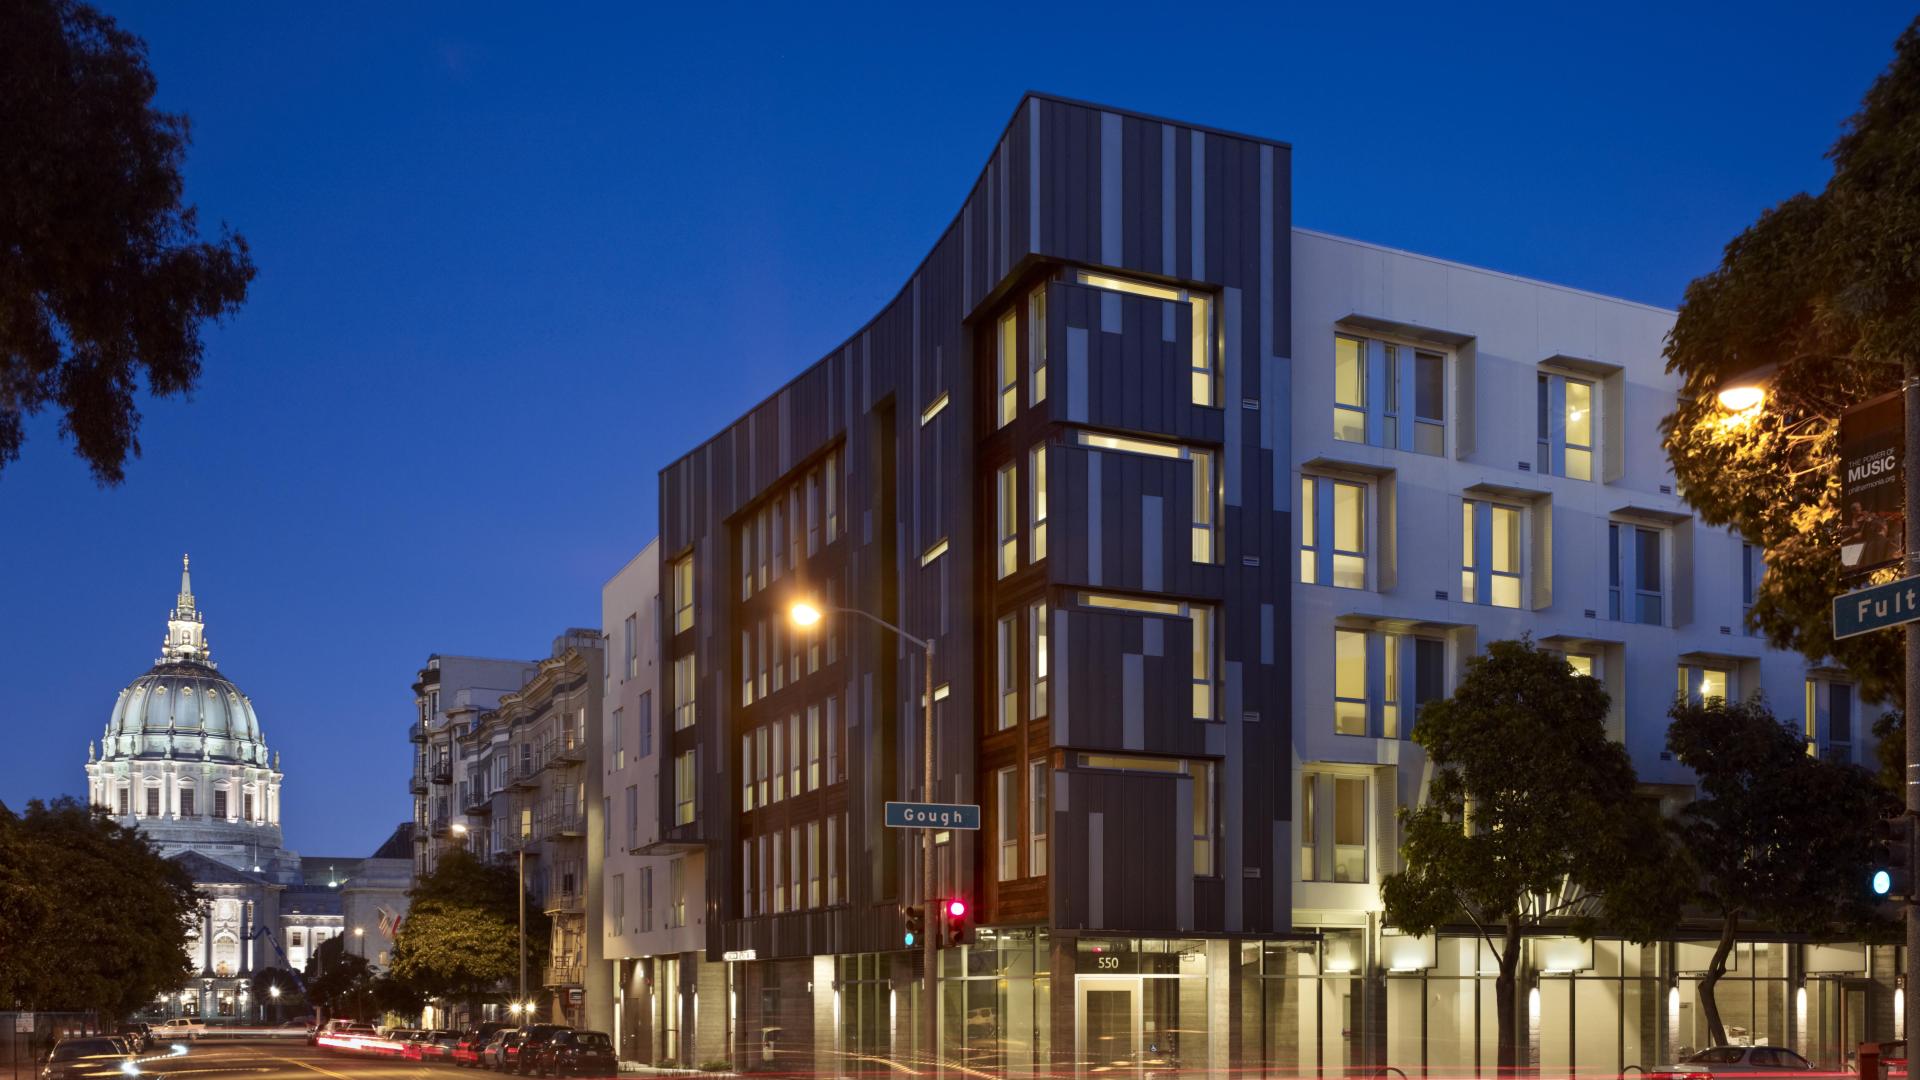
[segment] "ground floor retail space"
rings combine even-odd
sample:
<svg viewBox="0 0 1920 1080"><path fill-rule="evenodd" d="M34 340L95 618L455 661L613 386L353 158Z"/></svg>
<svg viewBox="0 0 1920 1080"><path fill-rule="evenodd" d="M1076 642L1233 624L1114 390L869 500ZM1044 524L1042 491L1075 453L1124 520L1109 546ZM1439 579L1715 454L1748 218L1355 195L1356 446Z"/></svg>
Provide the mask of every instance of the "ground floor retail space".
<svg viewBox="0 0 1920 1080"><path fill-rule="evenodd" d="M1465 934L1415 938L1366 926L1305 926L1282 938L1152 938L1050 932L1042 928L982 928L974 945L941 952L937 1057L983 1072L1001 1074L1238 1069L1289 1076L1352 1076L1394 1067L1410 1077L1494 1075L1497 1054L1496 963L1482 940ZM695 954L619 961L619 1045L627 1060L697 1066L727 1061L736 1069L841 1074L927 1059L919 1037L922 995L918 952L763 959L748 954L710 962ZM1617 939L1544 936L1527 940L1516 1006L1528 1063L1544 1070L1614 1077L1631 1067L1652 1068L1709 1044L1699 988L1713 949L1710 939L1637 945ZM1740 941L1715 997L1733 1042L1790 1046L1818 1064L1838 1064L1858 1042L1898 1037L1900 949L1760 939Z"/></svg>

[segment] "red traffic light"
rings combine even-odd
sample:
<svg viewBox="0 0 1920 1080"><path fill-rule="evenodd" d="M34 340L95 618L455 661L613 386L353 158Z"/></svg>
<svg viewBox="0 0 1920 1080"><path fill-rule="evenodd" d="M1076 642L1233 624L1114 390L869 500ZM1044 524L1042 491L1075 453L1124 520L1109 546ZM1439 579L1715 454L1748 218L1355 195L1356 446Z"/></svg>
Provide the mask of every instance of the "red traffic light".
<svg viewBox="0 0 1920 1080"><path fill-rule="evenodd" d="M947 912L950 917L957 918L963 917L967 911L967 906L964 900L958 899L950 899L947 904Z"/></svg>

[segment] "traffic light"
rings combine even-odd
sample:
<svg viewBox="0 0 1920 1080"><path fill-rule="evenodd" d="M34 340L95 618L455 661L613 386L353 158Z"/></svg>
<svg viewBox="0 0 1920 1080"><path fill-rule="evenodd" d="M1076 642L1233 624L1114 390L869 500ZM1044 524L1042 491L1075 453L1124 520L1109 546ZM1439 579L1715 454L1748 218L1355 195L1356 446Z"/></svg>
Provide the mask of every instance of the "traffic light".
<svg viewBox="0 0 1920 1080"><path fill-rule="evenodd" d="M945 944L949 946L972 944L974 940L973 912L970 904L963 898L954 897L943 900L940 905L945 925Z"/></svg>
<svg viewBox="0 0 1920 1080"><path fill-rule="evenodd" d="M1909 810L1881 818L1875 825L1873 859L1869 883L1872 894L1882 899L1912 903L1920 899L1915 887L1915 817Z"/></svg>
<svg viewBox="0 0 1920 1080"><path fill-rule="evenodd" d="M914 947L922 941L925 930L925 909L917 905L900 905L905 926L904 941L906 947Z"/></svg>

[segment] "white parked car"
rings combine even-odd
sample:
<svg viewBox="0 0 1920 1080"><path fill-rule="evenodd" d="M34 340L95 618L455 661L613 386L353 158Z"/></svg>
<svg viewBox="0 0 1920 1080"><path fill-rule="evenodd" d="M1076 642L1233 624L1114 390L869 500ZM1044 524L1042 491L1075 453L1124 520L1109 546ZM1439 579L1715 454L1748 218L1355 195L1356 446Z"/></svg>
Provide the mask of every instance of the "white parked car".
<svg viewBox="0 0 1920 1080"><path fill-rule="evenodd" d="M1700 1051L1672 1065L1653 1070L1651 1075L1658 1080L1707 1080L1717 1073L1769 1076L1781 1073L1808 1073L1814 1071L1814 1066L1794 1051L1782 1047L1764 1046L1719 1046Z"/></svg>
<svg viewBox="0 0 1920 1080"><path fill-rule="evenodd" d="M181 1039L191 1040L206 1034L206 1026L201 1020L190 1017L168 1019L154 1028L156 1042Z"/></svg>

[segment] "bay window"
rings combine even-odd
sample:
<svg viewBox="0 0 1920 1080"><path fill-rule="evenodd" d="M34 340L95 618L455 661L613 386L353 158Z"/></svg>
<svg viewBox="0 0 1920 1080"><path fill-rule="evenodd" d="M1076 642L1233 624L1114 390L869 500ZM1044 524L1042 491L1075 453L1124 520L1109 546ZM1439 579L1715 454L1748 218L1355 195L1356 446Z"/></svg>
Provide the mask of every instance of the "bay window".
<svg viewBox="0 0 1920 1080"><path fill-rule="evenodd" d="M1131 294L1188 306L1191 345L1189 363L1190 400L1194 405L1213 406L1217 404L1216 388L1219 350L1211 295L1182 288L1097 272L1079 271L1075 279L1078 284L1100 289Z"/></svg>
<svg viewBox="0 0 1920 1080"><path fill-rule="evenodd" d="M1333 437L1337 440L1406 450L1435 456L1444 455L1447 421L1447 355L1433 350L1345 334L1334 335Z"/></svg>
<svg viewBox="0 0 1920 1080"><path fill-rule="evenodd" d="M1219 523L1223 515L1223 485L1218 454L1212 450L1189 447L1181 444L1100 433L1082 430L1076 433L1077 444L1095 449L1190 461L1193 468L1192 561L1203 563L1217 563L1222 555L1218 541Z"/></svg>
<svg viewBox="0 0 1920 1080"><path fill-rule="evenodd" d="M1411 738L1420 706L1446 695L1445 642L1437 638L1372 629L1341 627L1334 630L1333 720L1335 734L1389 738Z"/></svg>
<svg viewBox="0 0 1920 1080"><path fill-rule="evenodd" d="M1476 500L1462 500L1463 543L1460 598L1463 602L1511 608L1520 608L1522 591L1522 517L1519 508Z"/></svg>
<svg viewBox="0 0 1920 1080"><path fill-rule="evenodd" d="M1609 619L1660 626L1663 621L1663 536L1661 530L1625 522L1609 522L1608 551Z"/></svg>
<svg viewBox="0 0 1920 1080"><path fill-rule="evenodd" d="M1537 376L1537 469L1542 473L1582 480L1594 480L1595 388L1591 381L1558 374L1544 373Z"/></svg>
<svg viewBox="0 0 1920 1080"><path fill-rule="evenodd" d="M1356 589L1367 588L1367 536L1368 486L1362 483L1315 475L1303 475L1301 485L1300 579L1304 583Z"/></svg>

